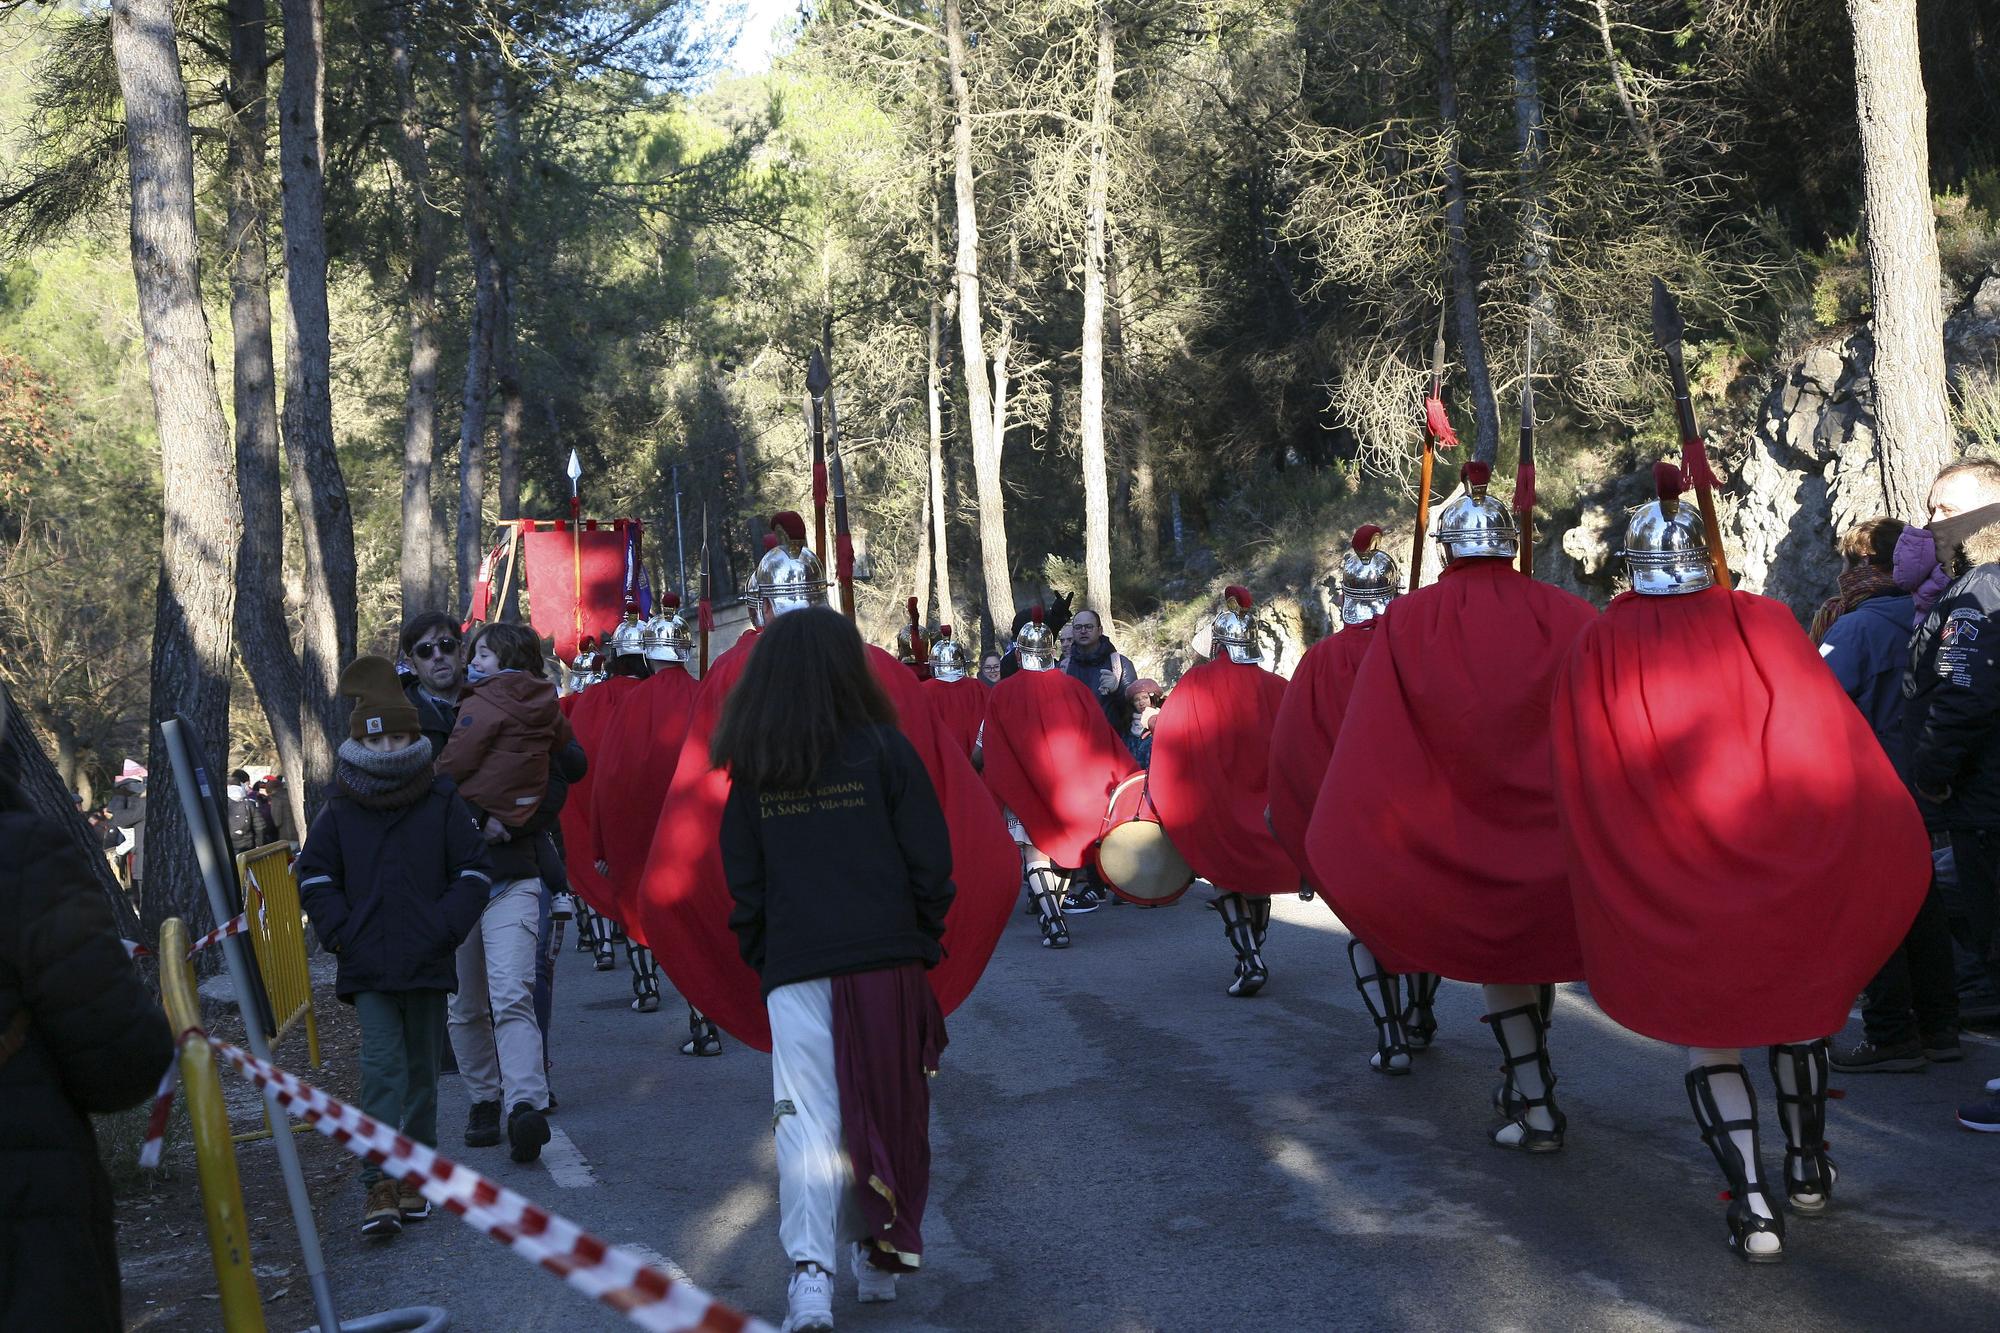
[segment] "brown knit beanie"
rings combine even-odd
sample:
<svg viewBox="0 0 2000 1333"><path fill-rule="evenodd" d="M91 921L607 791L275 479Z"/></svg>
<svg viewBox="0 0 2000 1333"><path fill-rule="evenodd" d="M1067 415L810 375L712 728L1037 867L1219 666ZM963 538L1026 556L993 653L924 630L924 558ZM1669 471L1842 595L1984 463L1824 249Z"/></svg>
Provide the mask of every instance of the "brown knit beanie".
<svg viewBox="0 0 2000 1333"><path fill-rule="evenodd" d="M357 741L371 735L399 733L419 734L420 728L417 711L404 694L392 663L384 657L370 655L357 658L343 671L338 684L339 694L357 700L350 722L350 736Z"/></svg>

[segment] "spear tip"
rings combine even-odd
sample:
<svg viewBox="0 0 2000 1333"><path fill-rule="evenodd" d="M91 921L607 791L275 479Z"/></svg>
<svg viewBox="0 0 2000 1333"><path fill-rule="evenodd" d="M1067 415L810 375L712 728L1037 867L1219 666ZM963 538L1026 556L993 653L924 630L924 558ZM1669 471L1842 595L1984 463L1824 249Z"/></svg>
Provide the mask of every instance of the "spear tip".
<svg viewBox="0 0 2000 1333"><path fill-rule="evenodd" d="M1655 346L1663 350L1677 347L1682 342L1685 325L1676 301L1660 278L1656 275L1652 280L1652 335Z"/></svg>
<svg viewBox="0 0 2000 1333"><path fill-rule="evenodd" d="M822 350L816 346L809 361L806 381L806 385L810 394L814 397L823 397L833 381Z"/></svg>

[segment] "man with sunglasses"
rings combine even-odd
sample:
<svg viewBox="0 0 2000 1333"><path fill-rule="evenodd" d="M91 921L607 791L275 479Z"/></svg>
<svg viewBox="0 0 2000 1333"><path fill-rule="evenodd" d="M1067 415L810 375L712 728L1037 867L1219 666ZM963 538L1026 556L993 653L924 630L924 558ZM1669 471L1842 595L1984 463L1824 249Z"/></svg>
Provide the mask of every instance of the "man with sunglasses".
<svg viewBox="0 0 2000 1333"><path fill-rule="evenodd" d="M401 634L401 651L414 670L414 678L406 684L405 695L417 710L421 732L431 740L434 754L441 754L456 724L458 707L465 683L464 668L458 656L462 637L458 624L441 611L426 611L415 616L406 623Z"/></svg>

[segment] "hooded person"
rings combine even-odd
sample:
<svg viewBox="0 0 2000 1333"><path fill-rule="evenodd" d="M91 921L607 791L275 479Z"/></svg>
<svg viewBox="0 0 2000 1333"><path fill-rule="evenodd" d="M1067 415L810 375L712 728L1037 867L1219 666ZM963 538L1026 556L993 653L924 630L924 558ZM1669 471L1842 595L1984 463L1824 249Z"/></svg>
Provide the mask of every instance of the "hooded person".
<svg viewBox="0 0 2000 1333"><path fill-rule="evenodd" d="M591 856L598 873L611 884L613 917L624 926L634 992L633 1009L639 1012L656 1012L660 999L656 963L636 916L638 886L700 687L687 668L695 646L675 593L663 595L657 616L643 625L642 649L652 673L635 688L624 692L600 738L590 805Z"/></svg>
<svg viewBox="0 0 2000 1333"><path fill-rule="evenodd" d="M1522 575L1514 566L1519 536L1508 508L1486 493L1491 469L1476 460L1463 468L1464 493L1442 508L1436 526L1446 564L1437 582L1391 604L1359 669L1306 838L1309 874L1321 886L1341 885L1337 911L1390 973L1427 972L1483 984L1489 1023L1501 1048L1507 1076L1494 1100L1505 1120L1490 1136L1496 1147L1548 1153L1561 1149L1566 1123L1555 1102L1545 1038L1551 996L1538 988L1583 976L1554 796L1548 708L1554 681L1577 637L1596 614L1586 601Z"/></svg>
<svg viewBox="0 0 2000 1333"><path fill-rule="evenodd" d="M1657 499L1633 516L1623 550L1633 584L1579 638L1553 694L1556 793L1585 973L1596 1004L1632 1032L1690 1048L1686 1086L1699 1130L1730 1184L1730 1247L1751 1263L1782 1256L1783 1219L1759 1160L1757 1107L1739 1048L1767 1045L1786 1146L1783 1182L1791 1211L1813 1215L1826 1209L1836 1177L1824 1137L1829 1033L1844 1026L1854 999L1901 938L1929 889L1929 843L1920 814L1867 725L1782 603L1717 586L1699 517L1680 503L1680 471L1666 463L1656 466Z"/></svg>
<svg viewBox="0 0 2000 1333"><path fill-rule="evenodd" d="M1004 808L1047 948L1066 948L1069 942L1064 897L1071 875L1085 864L1105 821L1111 792L1138 767L1089 688L1057 667L1055 639L1037 605L1016 639L1020 670L991 688L977 753L985 783Z"/></svg>
<svg viewBox="0 0 2000 1333"><path fill-rule="evenodd" d="M597 971L615 968L615 944L623 933L615 884L598 869L593 819L594 797L601 788L599 762L619 708L643 684L645 664L643 626L634 610L603 641L606 651L587 660L579 653L578 685L567 716L590 762L589 772L570 791L561 816L563 863L570 884L597 919L590 924Z"/></svg>
<svg viewBox="0 0 2000 1333"><path fill-rule="evenodd" d="M747 665L758 636L750 635L716 661L701 685L640 885L635 916L677 989L706 1018L710 1042L716 1025L759 1050L770 1050L771 1033L756 974L742 961L728 924L731 900L717 843L730 786L727 773L714 767L709 748L726 699ZM945 921L942 962L926 974L943 1013L949 1015L968 996L987 965L1015 894L1001 814L966 760L936 726L917 679L890 654L870 645L865 650L871 671L897 711L897 727L922 759L949 827L957 891ZM827 581L818 557L805 545L804 519L786 510L772 517L772 533L752 586L753 618L766 625L790 611L827 604ZM699 1030L690 1053L709 1054Z"/></svg>
<svg viewBox="0 0 2000 1333"><path fill-rule="evenodd" d="M1154 723L1148 790L1167 837L1197 875L1208 881L1218 892L1208 905L1219 914L1237 962L1227 993L1241 998L1255 995L1269 979L1262 953L1270 920L1272 895L1295 893L1303 887L1300 872L1265 822L1273 729L1287 686L1283 678L1261 667L1257 646L1252 593L1232 584L1212 630L1217 655L1180 676Z"/></svg>
<svg viewBox="0 0 2000 1333"><path fill-rule="evenodd" d="M986 712L988 688L973 675L970 655L964 645L955 640L950 624L940 627L938 642L930 656L930 677L922 682L923 690L940 729L969 757L978 743L979 729Z"/></svg>
<svg viewBox="0 0 2000 1333"><path fill-rule="evenodd" d="M1375 640L1377 627L1400 588L1401 574L1392 556L1376 546L1382 529L1372 523L1358 528L1342 557L1339 581L1340 630L1315 644L1303 657L1281 702L1271 742L1268 791L1270 829L1308 882L1340 916L1345 876L1323 884L1314 877L1306 850L1306 836L1362 661ZM1400 977L1383 969L1363 939L1354 935L1347 948L1358 989L1376 1027L1377 1047L1369 1066L1379 1072L1398 1076L1412 1070L1411 1051L1427 1048L1437 1028L1432 1007L1439 981L1435 973L1413 973Z"/></svg>

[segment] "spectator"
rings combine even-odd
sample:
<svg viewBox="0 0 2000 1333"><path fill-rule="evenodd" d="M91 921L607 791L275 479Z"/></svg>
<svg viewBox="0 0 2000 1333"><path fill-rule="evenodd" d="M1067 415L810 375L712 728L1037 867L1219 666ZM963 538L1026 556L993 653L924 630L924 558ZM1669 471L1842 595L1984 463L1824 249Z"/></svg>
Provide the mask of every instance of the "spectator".
<svg viewBox="0 0 2000 1333"><path fill-rule="evenodd" d="M1157 682L1149 678L1142 678L1127 688L1126 694L1132 709L1132 719L1124 737L1128 749L1141 768L1149 768L1153 737L1153 728L1163 700L1163 694Z"/></svg>
<svg viewBox="0 0 2000 1333"><path fill-rule="evenodd" d="M313 823L297 866L302 900L321 941L338 959L336 995L354 1006L361 1031L361 1110L426 1147L437 1146L438 1035L448 993L459 988L453 957L478 920L491 879L484 843L471 810L447 778L434 773L429 745L387 659L364 655L343 671L339 692L356 700L347 741L340 745L335 794ZM430 1205L418 1190L384 1175L371 1161L360 1172L365 1198L361 1232L385 1237L429 1215Z"/></svg>
<svg viewBox="0 0 2000 1333"><path fill-rule="evenodd" d="M124 861L124 878L135 901L141 899L144 868L144 847L147 770L128 759L114 785L114 792L109 804L113 822L124 834L117 853Z"/></svg>
<svg viewBox="0 0 2000 1333"><path fill-rule="evenodd" d="M226 792L227 802L228 835L232 851L241 855L276 840L275 827L251 790L248 771L239 768L231 772Z"/></svg>
<svg viewBox="0 0 2000 1333"><path fill-rule="evenodd" d="M1967 917L1968 942L1993 979L2000 982L2000 958L1995 955L1995 917L2000 905L2000 724L2000 525L1989 525L1963 537L1952 550L1937 553L1954 580L1926 615L1911 644L1908 671L1903 683L1906 776L1931 827L1949 837ZM1929 498L1931 523L2000 503L2000 463L1971 458L1947 466L1934 481ZM2000 1132L2000 1094L1959 1108L1960 1124L1984 1132Z"/></svg>
<svg viewBox="0 0 2000 1333"><path fill-rule="evenodd" d="M404 625L400 639L403 654L413 667L413 677L405 687L405 695L417 709L422 732L432 743L434 758L442 754L457 721L457 712L466 681L459 651L463 639L456 622L440 611L427 611L414 616Z"/></svg>
<svg viewBox="0 0 2000 1333"><path fill-rule="evenodd" d="M518 1162L534 1161L549 1138L546 1052L534 998L550 931L543 867L556 855L548 838L570 784L584 775L586 762L557 707L554 687L544 679L541 645L531 629L511 623L484 625L474 640L474 671L493 674L489 716L462 717L439 768L465 774L488 799L509 802L505 809L531 811L518 823L498 818L493 808L478 809L488 841L494 882L478 926L459 947L459 989L448 1010L451 1044L473 1101L465 1134L468 1147L494 1146L500 1141L503 1104L511 1157ZM540 795L526 791L531 776L539 774ZM510 804L532 796L529 807Z"/></svg>
<svg viewBox="0 0 2000 1333"><path fill-rule="evenodd" d="M290 795L282 774L273 773L266 776L258 785L258 789L277 831L278 838L296 849L301 844L296 819L291 806Z"/></svg>
<svg viewBox="0 0 2000 1333"><path fill-rule="evenodd" d="M978 678L989 686L997 684L1001 678L1002 655L998 653L988 653L982 659Z"/></svg>
<svg viewBox="0 0 2000 1333"><path fill-rule="evenodd" d="M954 889L949 831L924 765L896 726L894 709L874 680L854 626L831 609L809 608L777 618L729 698L713 739L712 760L733 779L720 833L722 861L734 903L730 918L744 960L758 972L771 1022L780 1239L792 1263L786 1329L831 1329L832 1273L844 1263L854 1273L862 1302L894 1300L898 1272L917 1267L930 1163L928 1074L935 1073L946 1038L942 1014L924 972L936 964Z"/></svg>
<svg viewBox="0 0 2000 1333"><path fill-rule="evenodd" d="M124 953L109 906L99 894L90 866L57 828L35 817L10 778L0 778L0 1109L0 1329L117 1333L123 1325L111 1186L100 1158L90 1117L136 1106L151 1096L175 1049L168 1023Z"/></svg>
<svg viewBox="0 0 2000 1333"><path fill-rule="evenodd" d="M1131 724L1132 708L1126 690L1139 679L1131 661L1117 651L1111 640L1103 634L1102 619L1096 611L1086 608L1077 612L1071 622L1074 630L1073 645L1059 669L1081 681L1096 694L1115 732L1124 735Z"/></svg>
<svg viewBox="0 0 2000 1333"><path fill-rule="evenodd" d="M1905 524L1892 518L1874 518L1845 534L1837 545L1844 564L1837 594L1820 607L1812 626L1823 657L1901 772L1904 747L1902 681L1915 602L1893 578L1894 554ZM1905 939L1885 963L1863 997L1864 1039L1831 1055L1832 1066L1844 1072L1919 1071L1929 1063L1960 1060L1959 1021L1950 929L1940 889L1935 880Z"/></svg>

